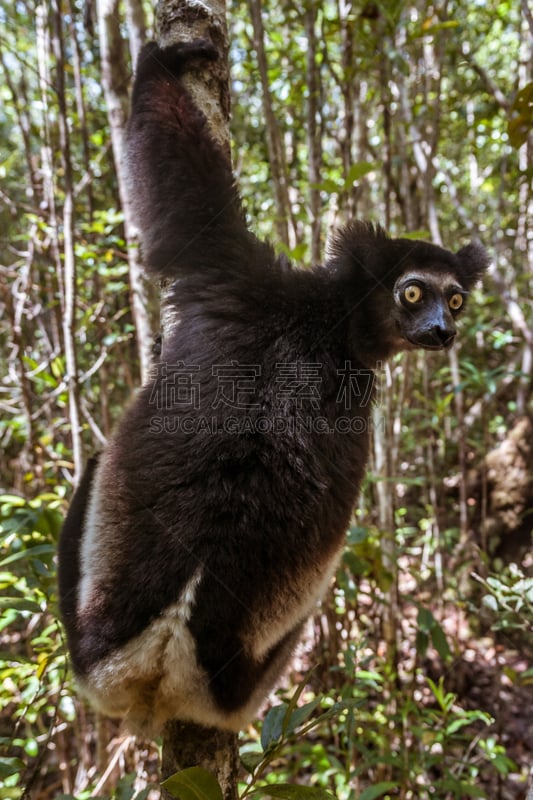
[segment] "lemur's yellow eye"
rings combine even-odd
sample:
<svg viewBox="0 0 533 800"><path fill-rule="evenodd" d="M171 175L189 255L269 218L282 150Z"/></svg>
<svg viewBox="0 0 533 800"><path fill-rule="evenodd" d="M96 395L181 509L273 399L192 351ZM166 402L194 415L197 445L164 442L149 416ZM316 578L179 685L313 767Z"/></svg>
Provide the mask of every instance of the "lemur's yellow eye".
<svg viewBox="0 0 533 800"><path fill-rule="evenodd" d="M450 309L455 311L460 309L463 304L463 298L461 294L455 293L450 297L448 302Z"/></svg>
<svg viewBox="0 0 533 800"><path fill-rule="evenodd" d="M422 290L416 284L412 284L407 286L404 290L404 297L408 302L413 304L419 302L422 297Z"/></svg>

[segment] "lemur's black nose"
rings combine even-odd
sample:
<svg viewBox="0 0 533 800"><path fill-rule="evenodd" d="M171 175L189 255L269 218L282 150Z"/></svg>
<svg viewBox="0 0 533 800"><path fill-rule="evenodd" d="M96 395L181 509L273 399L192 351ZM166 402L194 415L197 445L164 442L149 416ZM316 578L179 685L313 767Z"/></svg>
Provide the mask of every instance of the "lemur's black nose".
<svg viewBox="0 0 533 800"><path fill-rule="evenodd" d="M438 325L432 329L432 335L434 336L436 344L439 344L443 347L449 347L453 343L456 333L455 329L450 327L442 327Z"/></svg>

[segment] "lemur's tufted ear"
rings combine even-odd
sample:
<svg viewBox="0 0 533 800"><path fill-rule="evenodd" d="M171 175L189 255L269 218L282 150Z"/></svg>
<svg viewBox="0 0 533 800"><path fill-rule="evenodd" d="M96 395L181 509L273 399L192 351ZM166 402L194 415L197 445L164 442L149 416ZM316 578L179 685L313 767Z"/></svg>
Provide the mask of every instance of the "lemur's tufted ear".
<svg viewBox="0 0 533 800"><path fill-rule="evenodd" d="M458 276L466 289L472 288L482 277L489 265L490 261L488 254L484 247L479 243L472 242L457 252L456 256L459 261L460 272Z"/></svg>
<svg viewBox="0 0 533 800"><path fill-rule="evenodd" d="M333 234L327 246L326 261L335 268L339 274L350 276L358 275L359 279L364 276L376 278L383 250L391 242L383 227L365 221L353 220Z"/></svg>

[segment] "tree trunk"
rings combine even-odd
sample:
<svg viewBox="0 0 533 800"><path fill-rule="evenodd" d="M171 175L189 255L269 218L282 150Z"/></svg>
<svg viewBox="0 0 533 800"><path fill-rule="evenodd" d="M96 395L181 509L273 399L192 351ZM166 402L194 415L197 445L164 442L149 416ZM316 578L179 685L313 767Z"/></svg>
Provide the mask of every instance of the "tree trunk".
<svg viewBox="0 0 533 800"><path fill-rule="evenodd" d="M296 246L296 236L290 234L296 232L296 226L292 221L285 151L282 134L274 112L268 75L268 67L265 44L265 33L262 18L262 11L261 0L249 0L249 7L253 30L253 37L254 47L256 51L262 90L262 101L265 123L270 168L272 176L276 207L276 231L280 241L288 248Z"/></svg>
<svg viewBox="0 0 533 800"><path fill-rule="evenodd" d="M237 775L239 760L237 735L214 728L207 728L191 723L172 721L165 726L163 735L162 774L164 779L181 770L189 767L200 766L215 776L221 788L224 800L238 800ZM175 796L163 789L162 796L165 800L173 800Z"/></svg>
<svg viewBox="0 0 533 800"><path fill-rule="evenodd" d="M228 60L228 52L229 48L224 0L212 0L200 3L193 0L159 0L156 11L156 23L159 44L163 47L177 42L205 38L211 40L219 52L221 58L185 76L184 81L196 104L207 117L212 135L221 143L230 157L230 134L229 130L230 102Z"/></svg>
<svg viewBox="0 0 533 800"><path fill-rule="evenodd" d="M219 50L220 58L185 76L184 80L196 104L206 115L212 134L230 154L229 116L230 112L229 76L227 55L229 47L228 42L224 0L211 0L201 3L184 0L160 0L156 12L159 45L164 46L183 41L191 41L198 38L209 38ZM166 725L163 736L162 778L166 779L177 771L194 766L202 767L215 776L222 790L224 800L237 800L238 743L236 734L180 721L171 721ZM165 299L165 288L163 288L163 310L162 319L163 335L177 320L173 318ZM174 796L163 789L163 798L170 798Z"/></svg>
<svg viewBox="0 0 533 800"><path fill-rule="evenodd" d="M121 205L124 215L124 232L127 246L132 312L137 338L141 378L144 383L148 377L151 364L152 336L148 312L148 293L140 259L136 226L133 221L132 205L127 190L127 178L125 154L125 133L129 107L128 85L129 81L129 71L126 66L125 45L120 29L119 0L98 0L98 25L101 55L103 84L111 135L114 159Z"/></svg>
<svg viewBox="0 0 533 800"><path fill-rule="evenodd" d="M56 0L55 4L50 10L52 37L52 45L56 68L56 92L59 111L58 115L60 148L62 161L64 198L63 199L63 256L60 262L63 278L63 342L65 357L66 379L74 468L74 484L77 485L83 472L83 460L79 406L78 377L75 342L76 278L74 246L74 210L73 181L70 148L70 136L67 117L67 110L65 90L65 58L62 23L63 8L60 0Z"/></svg>
<svg viewBox="0 0 533 800"><path fill-rule="evenodd" d="M308 154L309 204L311 223L311 262L315 264L319 263L321 258L321 237L322 231L321 216L321 195L319 186L321 179L322 155L322 132L318 122L320 111L321 92L320 81L320 72L317 66L317 38L315 28L317 11L315 6L311 6L305 13L305 25L307 40L307 78L309 89L309 95L307 107L307 115L308 127L307 132Z"/></svg>
<svg viewBox="0 0 533 800"><path fill-rule="evenodd" d="M131 59L132 64L136 65L139 53L146 39L146 24L142 0L126 0L125 5L125 12L127 24L129 44Z"/></svg>

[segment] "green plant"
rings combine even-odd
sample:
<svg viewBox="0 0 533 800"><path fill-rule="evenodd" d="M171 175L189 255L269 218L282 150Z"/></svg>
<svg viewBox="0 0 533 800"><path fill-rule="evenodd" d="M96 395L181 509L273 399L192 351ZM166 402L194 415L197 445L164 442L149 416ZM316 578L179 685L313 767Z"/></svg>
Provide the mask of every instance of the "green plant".
<svg viewBox="0 0 533 800"><path fill-rule="evenodd" d="M472 575L486 591L481 600L483 609L488 616L493 630L503 631L516 630L526 632L533 630L533 577L528 577L518 565L511 563L504 568L498 575L494 575L484 578L476 574Z"/></svg>
<svg viewBox="0 0 533 800"><path fill-rule="evenodd" d="M0 796L14 800L22 794L22 778L27 779L33 765L43 758L47 743L60 720L73 720L73 705L66 683L66 668L65 651L61 628L56 615L55 573L54 556L62 515L63 499L59 494L47 493L29 501L13 495L0 496L0 582L2 619L0 625L2 648L0 655L0 697L3 707L9 711L13 726L12 735L0 738L0 774L3 784L0 788Z"/></svg>

